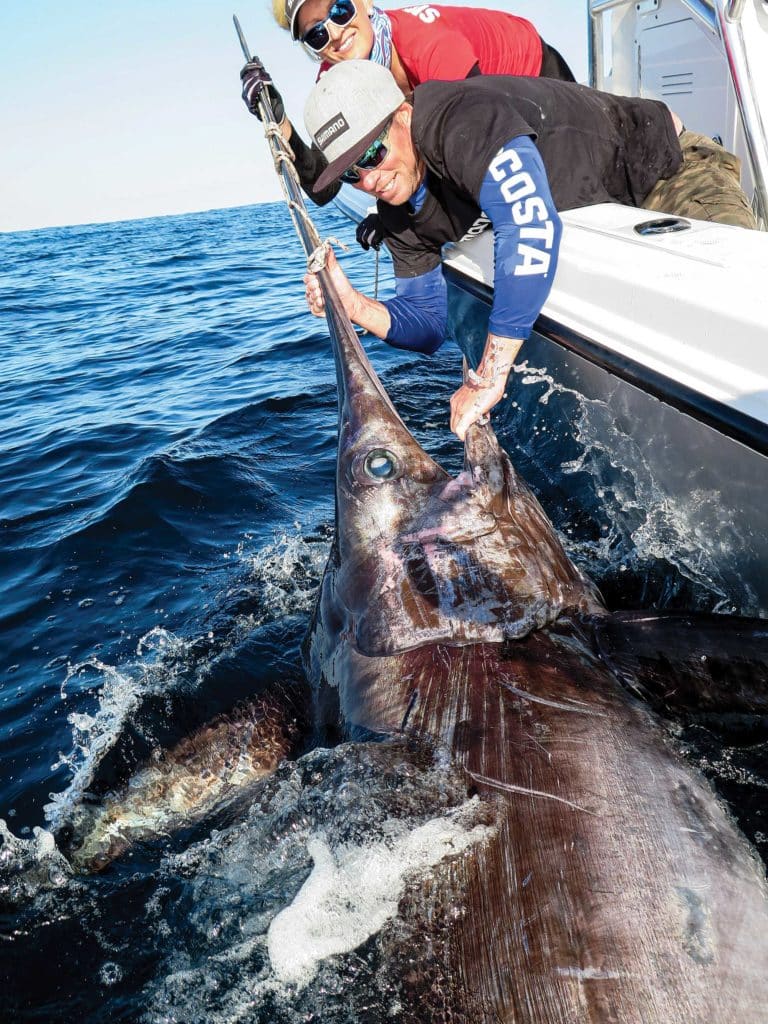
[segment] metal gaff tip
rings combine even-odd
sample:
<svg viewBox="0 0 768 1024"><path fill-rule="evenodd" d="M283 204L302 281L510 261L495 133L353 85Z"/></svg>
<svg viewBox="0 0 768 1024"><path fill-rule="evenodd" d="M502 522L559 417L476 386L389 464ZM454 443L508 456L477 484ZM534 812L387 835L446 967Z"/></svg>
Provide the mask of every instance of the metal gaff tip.
<svg viewBox="0 0 768 1024"><path fill-rule="evenodd" d="M246 41L237 15L233 14L233 21L243 53L247 63L252 59L249 48Z"/></svg>

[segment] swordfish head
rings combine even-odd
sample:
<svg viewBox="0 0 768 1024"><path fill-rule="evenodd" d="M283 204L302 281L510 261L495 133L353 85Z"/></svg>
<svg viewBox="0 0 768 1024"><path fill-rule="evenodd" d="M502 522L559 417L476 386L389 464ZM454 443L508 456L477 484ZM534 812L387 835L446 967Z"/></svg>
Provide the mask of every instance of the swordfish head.
<svg viewBox="0 0 768 1024"><path fill-rule="evenodd" d="M337 311L332 294L326 302L336 361L339 398L339 434L336 495L336 537L322 585L309 646L324 664L342 639L366 656L385 656L436 643L457 645L519 638L569 612L594 613L603 609L598 594L570 562L545 514L504 453L490 425L476 425L466 434L464 470L454 479L425 452L401 420L369 362L349 321Z"/></svg>

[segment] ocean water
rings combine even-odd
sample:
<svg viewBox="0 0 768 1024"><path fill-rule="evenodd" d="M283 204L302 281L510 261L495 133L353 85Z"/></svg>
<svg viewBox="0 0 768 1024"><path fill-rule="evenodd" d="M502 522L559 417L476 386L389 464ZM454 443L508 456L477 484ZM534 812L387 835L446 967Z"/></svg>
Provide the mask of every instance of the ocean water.
<svg viewBox="0 0 768 1024"><path fill-rule="evenodd" d="M347 962L362 1003L346 1007L339 975L322 976L327 1005L285 1004L263 948L267 925L327 856L312 831L321 811L338 813L337 832L373 829L392 861L429 865L443 842L469 842L484 826L462 802L462 787L443 769L413 785L412 750L297 750L262 794L259 817L244 802L138 848L100 875L74 876L52 839L81 804L127 780L157 749L171 746L212 718L277 685L300 702L304 690L300 649L332 536L336 413L334 368L324 323L309 316L303 300L302 255L282 203L171 218L0 235L0 349L3 357L0 474L0 995L8 1021L235 1021L362 1020L372 965ZM682 517L650 488L634 488L631 530L614 490L588 485L589 415L569 439L548 438L546 368L527 369L515 383L531 400L498 418L498 431L519 470L530 480L575 561L597 581L612 607L716 609L748 614L756 611L687 556L695 546ZM366 348L399 411L424 446L452 472L460 467L461 447L447 429L448 401L461 373L461 354L452 343L431 360L395 351L372 338ZM764 734L743 727L735 734L683 729L681 739L727 797L751 837L765 855L766 744ZM323 893L340 893L351 908L347 934L365 939L363 923L386 913L386 893L356 903L350 896L353 860L325 874ZM320 229L350 246L342 261L356 286L372 292L375 262L355 247L352 227L332 209L314 215ZM326 969L321 955L295 963L290 950L274 950L288 982ZM383 260L379 288L392 292L391 264ZM445 812L437 833L424 832L437 805ZM407 848L406 833L423 836L422 844ZM387 875L396 892L400 874Z"/></svg>

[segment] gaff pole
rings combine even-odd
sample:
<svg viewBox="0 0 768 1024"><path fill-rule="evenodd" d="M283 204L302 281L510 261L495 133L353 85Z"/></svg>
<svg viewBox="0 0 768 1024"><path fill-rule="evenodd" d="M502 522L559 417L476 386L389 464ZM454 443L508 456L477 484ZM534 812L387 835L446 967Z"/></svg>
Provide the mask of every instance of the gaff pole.
<svg viewBox="0 0 768 1024"><path fill-rule="evenodd" d="M293 160L293 152L283 136L279 126L275 121L274 114L266 85L262 84L257 93L256 100L258 105L265 134L288 207L298 236L303 246L310 270L320 272L320 267L315 268L312 264L319 249L325 249L315 226L307 212ZM237 16L233 14L233 21L246 62L256 59L250 52Z"/></svg>

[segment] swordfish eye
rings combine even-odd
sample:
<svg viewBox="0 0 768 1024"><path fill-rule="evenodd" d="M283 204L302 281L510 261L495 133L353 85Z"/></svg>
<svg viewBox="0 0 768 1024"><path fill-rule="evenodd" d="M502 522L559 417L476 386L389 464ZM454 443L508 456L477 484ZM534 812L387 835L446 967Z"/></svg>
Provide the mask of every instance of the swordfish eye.
<svg viewBox="0 0 768 1024"><path fill-rule="evenodd" d="M367 477L376 482L384 482L392 479L399 474L399 464L394 454L386 449L379 448L373 450L366 455L363 464L363 470Z"/></svg>

